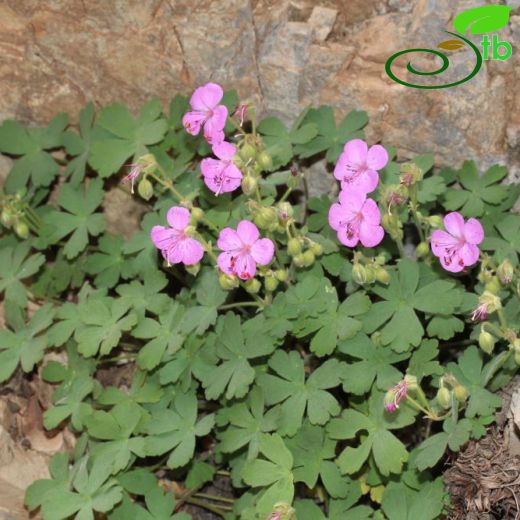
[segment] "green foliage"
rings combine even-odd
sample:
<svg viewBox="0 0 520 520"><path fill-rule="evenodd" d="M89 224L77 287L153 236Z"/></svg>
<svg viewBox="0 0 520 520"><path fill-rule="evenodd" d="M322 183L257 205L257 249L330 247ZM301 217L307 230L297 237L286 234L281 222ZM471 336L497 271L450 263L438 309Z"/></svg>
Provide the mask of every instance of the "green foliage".
<svg viewBox="0 0 520 520"><path fill-rule="evenodd" d="M23 378L39 377L54 389L42 417L47 430L69 428L78 439L71 455L55 455L49 465L51 478L34 482L26 492L26 505L32 511L39 508L44 520L88 519L189 520L201 506L228 520L293 520L293 508L298 520L436 520L445 516L448 499L441 476L450 454L463 450L469 440L483 437L502 401L495 393L512 379L518 362L520 218L513 210L520 188L501 184L508 171L495 165L480 176L474 163L438 171L431 153L411 159L422 179L408 187L402 182L406 203L392 205L386 200L387 186L401 183L395 148L388 148L390 163L380 171L379 189L371 194L385 216L386 238L377 248L343 248L327 221L332 200L326 195L307 199L305 177L309 164L324 158L331 171L347 140L363 137L367 114L354 110L337 123L331 107L307 108L289 128L276 117L245 123L240 130L228 120L225 139L239 146L239 168L256 182L250 193L211 194L200 179L200 162L212 153L203 137L186 133L181 118L190 109L187 96L176 95L165 115L158 100L148 101L135 118L125 106L116 103L96 111L91 103L80 112L78 129L61 113L45 128L26 128L10 120L0 125L0 151L16 159L0 198L0 293L6 324L0 332L0 382L14 386ZM401 241L416 246L442 224L442 216L453 209L482 222L486 233L478 263L453 276L422 246L419 259L399 252ZM249 281L223 277L215 262L222 228L235 228L242 219L256 222L261 236L274 241L276 257ZM111 200L103 194L126 174L129 163L142 165L136 184L146 178L153 188L138 229L122 237L104 218ZM166 215L172 205L190 209L190 225L184 232L202 243L206 253L198 266L169 265L149 237L153 226L166 226ZM477 349L481 325L470 318L486 290L500 299L501 309L489 309L483 328L495 338L493 352ZM231 115L240 104L236 92L226 92L223 101ZM210 496L211 488L225 489L228 496ZM287 251L290 239L302 256Z"/></svg>

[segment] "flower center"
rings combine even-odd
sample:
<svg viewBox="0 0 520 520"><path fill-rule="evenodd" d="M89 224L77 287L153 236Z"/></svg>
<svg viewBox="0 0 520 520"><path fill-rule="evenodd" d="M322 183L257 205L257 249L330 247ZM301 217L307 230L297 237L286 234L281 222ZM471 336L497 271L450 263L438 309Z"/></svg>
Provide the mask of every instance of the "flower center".
<svg viewBox="0 0 520 520"><path fill-rule="evenodd" d="M345 170L345 174L343 180L347 183L352 183L362 174L368 169L365 163L360 165L358 164L347 163Z"/></svg>

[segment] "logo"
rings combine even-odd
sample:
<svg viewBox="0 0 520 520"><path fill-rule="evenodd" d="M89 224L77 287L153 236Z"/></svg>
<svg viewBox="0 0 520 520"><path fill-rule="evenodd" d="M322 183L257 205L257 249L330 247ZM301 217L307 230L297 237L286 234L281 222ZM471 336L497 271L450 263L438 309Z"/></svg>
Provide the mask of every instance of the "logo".
<svg viewBox="0 0 520 520"><path fill-rule="evenodd" d="M438 50L423 48L407 49L393 54L387 61L385 65L386 72L392 80L407 87L423 89L437 89L454 87L472 79L479 71L484 60L494 60L505 61L512 56L512 45L506 41L500 41L497 34L490 35L508 24L511 7L500 5L490 5L473 8L459 13L452 22L456 32L444 31L448 34L457 38L443 41L437 45ZM448 54L463 48L467 46L473 50L476 60L473 70L464 78L447 84L433 85L423 85L411 83L398 78L391 69L395 60L403 55L416 52L425 53L439 57L442 61L442 65L433 71L423 71L416 69L409 61L406 66L409 72L418 76L435 76L445 71L450 66ZM483 35L480 45L482 49L462 35L468 33L474 35Z"/></svg>

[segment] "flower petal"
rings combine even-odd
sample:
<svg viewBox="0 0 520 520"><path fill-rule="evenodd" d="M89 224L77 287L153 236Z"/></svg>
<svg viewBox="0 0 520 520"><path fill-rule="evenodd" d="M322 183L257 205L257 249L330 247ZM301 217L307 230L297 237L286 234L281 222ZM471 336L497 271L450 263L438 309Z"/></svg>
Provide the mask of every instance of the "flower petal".
<svg viewBox="0 0 520 520"><path fill-rule="evenodd" d="M198 135L200 131L201 127L205 120L206 115L199 111L194 111L186 113L183 117L182 122L183 126L189 134L194 135Z"/></svg>
<svg viewBox="0 0 520 520"><path fill-rule="evenodd" d="M189 237L179 242L179 248L182 256L181 261L186 265L193 265L198 263L202 258L204 254L204 249L200 242L192 238Z"/></svg>
<svg viewBox="0 0 520 520"><path fill-rule="evenodd" d="M328 219L329 224L332 229L337 230L340 228L342 222L348 220L347 217L348 213L344 210L346 209L339 203L335 203L329 208Z"/></svg>
<svg viewBox="0 0 520 520"><path fill-rule="evenodd" d="M353 178L350 182L346 183L342 183L342 189L354 189L365 194L369 193L375 190L379 182L379 177L378 173L374 170L366 170Z"/></svg>
<svg viewBox="0 0 520 520"><path fill-rule="evenodd" d="M190 218L190 214L189 210L183 207L173 207L168 210L167 216L167 220L170 226L174 229L178 231L183 231L189 224Z"/></svg>
<svg viewBox="0 0 520 520"><path fill-rule="evenodd" d="M430 245L433 252L435 256L440 257L446 255L446 248L451 248L457 246L458 242L457 238L454 237L445 231L441 230L437 230L432 233Z"/></svg>
<svg viewBox="0 0 520 520"><path fill-rule="evenodd" d="M368 168L374 170L379 170L385 167L388 162L389 157L387 151L383 146L379 145L373 145L368 151L366 164L367 163Z"/></svg>
<svg viewBox="0 0 520 520"><path fill-rule="evenodd" d="M372 199L368 198L364 203L361 211L363 218L363 222L370 225L379 225L381 220L381 216L379 207L378 207L376 202Z"/></svg>
<svg viewBox="0 0 520 520"><path fill-rule="evenodd" d="M163 250L168 249L173 242L177 239L177 235L173 229L162 226L153 226L150 233L151 239L157 249Z"/></svg>
<svg viewBox="0 0 520 520"><path fill-rule="evenodd" d="M256 273L256 264L254 258L249 254L241 254L237 259L235 263L235 274L243 280L247 280L254 277Z"/></svg>
<svg viewBox="0 0 520 520"><path fill-rule="evenodd" d="M457 253L450 258L444 255L439 256L440 262L443 268L448 271L456 273L461 272L464 268L464 262Z"/></svg>
<svg viewBox="0 0 520 520"><path fill-rule="evenodd" d="M351 177L352 177L353 173L347 167L349 164L347 156L343 151L339 157L334 170L334 177L338 180L343 181Z"/></svg>
<svg viewBox="0 0 520 520"><path fill-rule="evenodd" d="M354 233L351 237L347 237L347 231L346 227L341 227L337 232L337 236L339 241L344 245L348 246L349 247L354 247L358 244L359 240L359 234L358 232Z"/></svg>
<svg viewBox="0 0 520 520"><path fill-rule="evenodd" d="M359 237L362 244L366 247L374 247L378 245L383 239L384 235L384 230L382 226L376 225L372 225L365 221L360 223L359 233Z"/></svg>
<svg viewBox="0 0 520 520"><path fill-rule="evenodd" d="M237 150L236 146L231 143L223 141L223 142L213 145L212 148L213 153L220 159L225 160L231 160L235 155Z"/></svg>
<svg viewBox="0 0 520 520"><path fill-rule="evenodd" d="M258 239L260 235L257 226L251 222L246 220L242 220L237 227L237 233L240 239L244 245L248 245L252 246Z"/></svg>
<svg viewBox="0 0 520 520"><path fill-rule="evenodd" d="M465 266L469 266L473 265L478 261L480 254L479 248L473 244L466 243L462 246L458 252L458 254L463 261Z"/></svg>
<svg viewBox="0 0 520 520"><path fill-rule="evenodd" d="M449 212L444 218L444 225L446 229L450 234L459 239L464 238L464 219L460 213L456 212Z"/></svg>
<svg viewBox="0 0 520 520"><path fill-rule="evenodd" d="M261 265L267 265L272 261L274 254L275 249L274 244L269 238L265 238L256 241L251 247L251 255L256 262Z"/></svg>
<svg viewBox="0 0 520 520"><path fill-rule="evenodd" d="M223 96L223 88L219 85L211 82L195 89L191 97L190 102L192 109L202 111L208 111L214 109L220 102Z"/></svg>
<svg viewBox="0 0 520 520"><path fill-rule="evenodd" d="M339 202L350 215L350 219L351 218L360 212L366 199L366 193L355 189L349 189L340 191L339 196Z"/></svg>
<svg viewBox="0 0 520 520"><path fill-rule="evenodd" d="M217 242L217 247L224 251L233 251L240 250L243 246L242 242L239 237L236 231L229 227L227 227L221 230Z"/></svg>
<svg viewBox="0 0 520 520"><path fill-rule="evenodd" d="M464 237L466 241L470 244L476 245L481 243L484 239L484 230L481 224L477 219L473 218L469 218L464 227Z"/></svg>
<svg viewBox="0 0 520 520"><path fill-rule="evenodd" d="M348 162L354 165L363 165L366 163L368 151L368 147L366 142L360 139L354 139L347 142L344 147L344 151L346 158Z"/></svg>
<svg viewBox="0 0 520 520"><path fill-rule="evenodd" d="M230 252L224 252L218 255L217 262L218 266L220 270L226 274L230 275L234 275L234 270L233 268L234 264L234 260L237 256Z"/></svg>
<svg viewBox="0 0 520 520"><path fill-rule="evenodd" d="M213 110L211 114L206 120L204 127L204 134L206 138L211 137L210 138L223 131L226 123L228 112L227 108L223 105L219 105Z"/></svg>

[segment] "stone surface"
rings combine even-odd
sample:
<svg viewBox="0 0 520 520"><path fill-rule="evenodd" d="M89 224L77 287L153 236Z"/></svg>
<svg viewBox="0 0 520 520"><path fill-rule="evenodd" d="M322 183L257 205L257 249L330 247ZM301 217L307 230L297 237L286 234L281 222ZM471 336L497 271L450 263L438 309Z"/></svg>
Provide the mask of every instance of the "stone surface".
<svg viewBox="0 0 520 520"><path fill-rule="evenodd" d="M223 3L216 0L148 0L144 1L58 0L5 0L0 3L0 119L14 117L29 123L45 123L58 111L68 111L74 121L82 105L91 99L98 106L120 99L135 110L153 94L166 105L176 91L188 92L195 86L211 79L229 88L237 88L242 98L256 103L264 114L275 114L289 124L306 104L330 103L338 110L338 118L351 109L366 109L371 117L367 131L368 139L395 146L402 158L432 150L440 164L460 165L466 158L476 159L483 168L497 161L509 165L512 179L520 179L520 95L515 87L520 75L519 49L513 49L513 57L505 62L486 62L477 77L458 87L433 91L406 88L388 79L383 67L391 53L418 46L432 48L445 38L456 12L474 5L473 1L423 0L233 0ZM443 78L459 78L472 68L471 50L453 53L452 64ZM510 26L499 34L514 44L520 40L519 2L508 0L513 9ZM435 62L415 54L413 65L435 68ZM397 70L404 72L404 57Z"/></svg>

